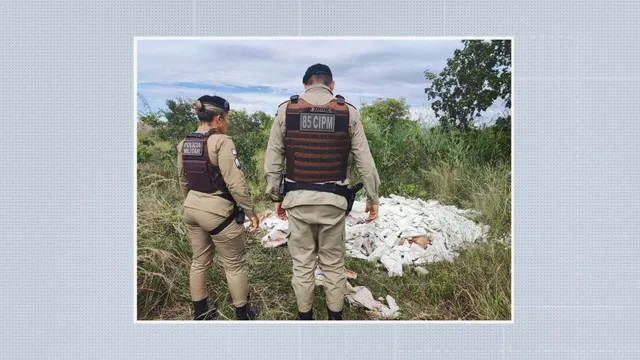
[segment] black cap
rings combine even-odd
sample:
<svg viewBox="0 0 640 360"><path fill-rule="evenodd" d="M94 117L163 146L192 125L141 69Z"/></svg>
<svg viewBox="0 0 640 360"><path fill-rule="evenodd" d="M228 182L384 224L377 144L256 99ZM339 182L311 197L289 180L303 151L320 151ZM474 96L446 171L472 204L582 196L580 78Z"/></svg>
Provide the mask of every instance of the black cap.
<svg viewBox="0 0 640 360"><path fill-rule="evenodd" d="M332 74L330 69L327 65L321 64L316 64L311 66L310 66L307 70L303 78L303 83L306 84L309 79L314 75L324 74L329 76L332 80Z"/></svg>
<svg viewBox="0 0 640 360"><path fill-rule="evenodd" d="M204 103L209 104L222 109L226 112L230 112L230 106L229 102L225 99L221 97L217 96L213 96L205 95L198 99L201 103L206 104Z"/></svg>

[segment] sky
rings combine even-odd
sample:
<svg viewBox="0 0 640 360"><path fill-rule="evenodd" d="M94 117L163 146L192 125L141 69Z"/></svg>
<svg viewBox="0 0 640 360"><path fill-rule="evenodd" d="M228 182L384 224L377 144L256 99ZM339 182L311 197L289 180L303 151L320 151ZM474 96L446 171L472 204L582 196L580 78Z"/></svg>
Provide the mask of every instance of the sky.
<svg viewBox="0 0 640 360"><path fill-rule="evenodd" d="M412 117L427 123L435 123L435 117L423 89L428 85L424 77L425 69L438 73L445 67L447 58L452 56L455 49L463 47L459 40L341 40L281 39L259 40L218 39L204 40L141 40L137 44L137 92L144 97L153 112L165 107L165 100L178 98L195 99L203 95L217 95L229 100L232 109L243 110L248 112L263 111L271 115L275 114L278 105L293 95L304 93L302 78L309 65L322 62L330 67L335 83L334 93L344 96L346 100L359 108L364 103L369 104L378 98L404 98L410 106ZM481 123L488 123L502 111L502 107L495 103L483 116ZM138 110L144 110L144 105L138 96Z"/></svg>

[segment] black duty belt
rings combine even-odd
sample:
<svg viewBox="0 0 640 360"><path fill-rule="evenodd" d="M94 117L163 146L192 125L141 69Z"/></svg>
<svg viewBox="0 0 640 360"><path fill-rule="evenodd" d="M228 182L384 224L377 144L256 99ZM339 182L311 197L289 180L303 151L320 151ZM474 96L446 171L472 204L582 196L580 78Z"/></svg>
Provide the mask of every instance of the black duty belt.
<svg viewBox="0 0 640 360"><path fill-rule="evenodd" d="M290 191L303 190L307 190L324 192L328 192L347 197L349 196L351 192L347 186L342 186L334 183L322 184L308 183L298 182L294 183L290 182L285 182L285 193Z"/></svg>
<svg viewBox="0 0 640 360"><path fill-rule="evenodd" d="M363 188L363 184L360 183L351 188L333 183L320 184L312 183L295 182L295 183L285 181L284 188L284 196L288 191L303 190L307 190L333 193L345 197L348 204L346 214L349 214L353 206L357 192Z"/></svg>

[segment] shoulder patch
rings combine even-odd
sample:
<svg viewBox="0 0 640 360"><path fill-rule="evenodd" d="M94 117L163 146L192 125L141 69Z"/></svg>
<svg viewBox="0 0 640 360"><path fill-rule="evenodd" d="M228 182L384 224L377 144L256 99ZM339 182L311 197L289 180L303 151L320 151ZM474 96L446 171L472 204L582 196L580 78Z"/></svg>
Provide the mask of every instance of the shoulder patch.
<svg viewBox="0 0 640 360"><path fill-rule="evenodd" d="M241 170L242 170L241 165L241 163L237 155L237 152L235 148L232 148L231 150L231 154L232 152L234 158L234 162L237 168Z"/></svg>

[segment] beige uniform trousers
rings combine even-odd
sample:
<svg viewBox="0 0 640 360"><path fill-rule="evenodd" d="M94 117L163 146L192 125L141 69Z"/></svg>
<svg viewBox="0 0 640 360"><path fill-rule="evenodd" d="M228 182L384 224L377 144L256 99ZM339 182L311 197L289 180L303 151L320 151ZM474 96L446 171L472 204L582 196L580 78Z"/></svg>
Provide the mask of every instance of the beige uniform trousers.
<svg viewBox="0 0 640 360"><path fill-rule="evenodd" d="M229 290L234 306L239 307L244 306L247 302L248 292L247 267L245 245L245 228L234 221L226 229L214 236L208 233L226 219L222 216L192 208L185 208L183 220L189 233L193 252L190 273L190 288L192 300L198 301L208 297L207 286L207 272L211 267L215 253L219 253L225 272Z"/></svg>
<svg viewBox="0 0 640 360"><path fill-rule="evenodd" d="M314 298L315 277L314 272L317 261L324 276L324 284L327 306L332 311L340 311L343 307L345 294L346 278L344 271L345 241L346 236L345 221L345 210L329 205L301 205L288 209L288 217L289 231L288 248L292 258L293 266L292 284L296 297L299 312L307 312L312 309Z"/></svg>

